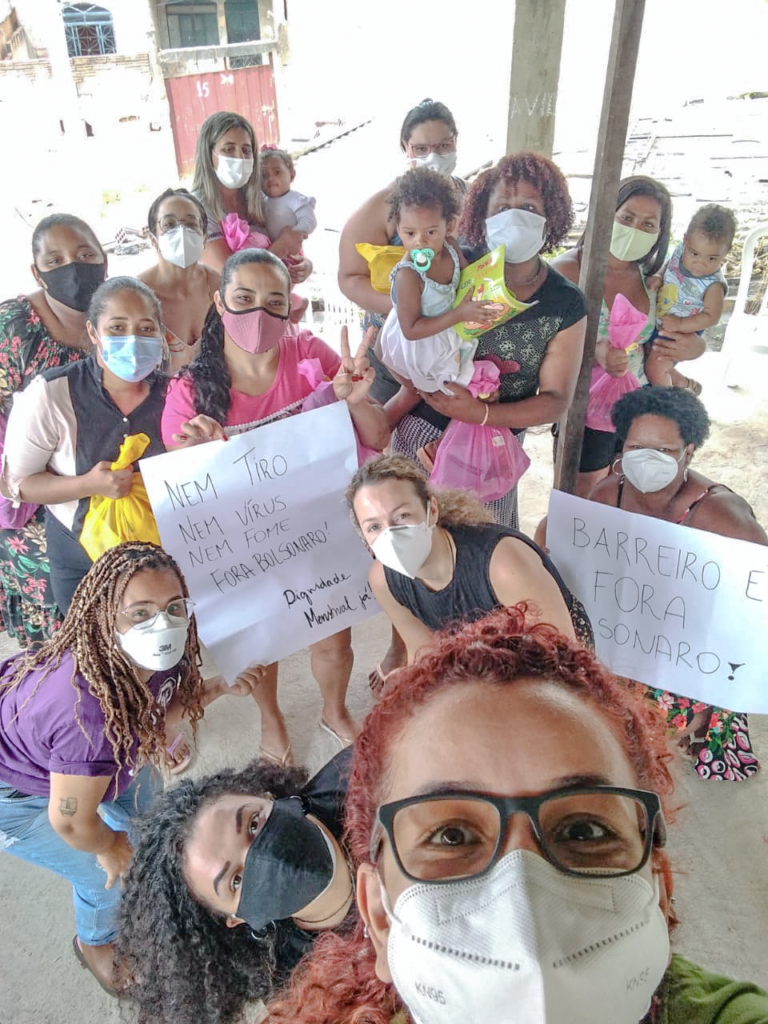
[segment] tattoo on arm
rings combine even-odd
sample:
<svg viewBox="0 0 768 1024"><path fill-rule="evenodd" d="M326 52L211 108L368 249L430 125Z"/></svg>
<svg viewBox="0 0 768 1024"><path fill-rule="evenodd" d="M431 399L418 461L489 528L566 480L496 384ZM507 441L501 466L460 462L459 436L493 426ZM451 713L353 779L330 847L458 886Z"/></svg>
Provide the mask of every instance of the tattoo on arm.
<svg viewBox="0 0 768 1024"><path fill-rule="evenodd" d="M76 814L78 803L78 799L69 796L68 798L60 799L59 804L59 811L62 816L73 816Z"/></svg>

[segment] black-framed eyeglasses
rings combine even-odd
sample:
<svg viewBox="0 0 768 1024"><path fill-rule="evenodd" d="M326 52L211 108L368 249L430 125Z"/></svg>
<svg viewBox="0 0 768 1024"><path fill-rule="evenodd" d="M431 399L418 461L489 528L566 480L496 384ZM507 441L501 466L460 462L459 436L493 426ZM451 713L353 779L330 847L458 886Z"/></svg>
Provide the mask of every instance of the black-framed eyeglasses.
<svg viewBox="0 0 768 1024"><path fill-rule="evenodd" d="M653 848L666 845L666 830L659 797L652 792L608 786L589 786L554 790L534 797L498 797L466 791L452 791L433 795L412 797L382 805L377 812L377 822L387 834L400 870L412 881L438 884L482 875L490 871L503 854L508 818L517 813L526 813L543 856L565 874L577 876L594 875L611 878L632 874L644 867ZM381 836L376 828L372 839L371 860L375 863L381 847Z"/></svg>

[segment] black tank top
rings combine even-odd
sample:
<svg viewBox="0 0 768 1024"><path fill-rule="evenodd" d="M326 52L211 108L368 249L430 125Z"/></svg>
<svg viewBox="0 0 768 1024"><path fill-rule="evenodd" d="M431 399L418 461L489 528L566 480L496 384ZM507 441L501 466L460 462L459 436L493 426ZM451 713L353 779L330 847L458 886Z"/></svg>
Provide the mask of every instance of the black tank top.
<svg viewBox="0 0 768 1024"><path fill-rule="evenodd" d="M453 580L441 591L432 591L417 579L411 579L385 566L384 572L391 593L397 602L412 612L414 616L431 630L439 630L459 620L474 621L501 607L490 582L490 561L499 542L508 537L522 541L538 554L544 567L557 583L572 619L577 637L585 643L593 643L591 627L583 607L571 594L551 560L530 538L513 529L493 524L475 524L477 525L444 527L454 540L456 551L456 562Z"/></svg>

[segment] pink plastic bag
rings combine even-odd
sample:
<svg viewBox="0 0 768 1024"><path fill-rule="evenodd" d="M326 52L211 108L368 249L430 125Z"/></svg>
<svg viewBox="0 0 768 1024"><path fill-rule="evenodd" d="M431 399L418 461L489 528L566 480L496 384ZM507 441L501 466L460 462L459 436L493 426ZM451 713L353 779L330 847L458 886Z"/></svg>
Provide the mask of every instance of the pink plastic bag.
<svg viewBox="0 0 768 1024"><path fill-rule="evenodd" d="M252 231L249 223L232 211L221 222L221 228L229 249L233 253L246 248L253 248L268 249L271 244L269 237L264 234Z"/></svg>
<svg viewBox="0 0 768 1024"><path fill-rule="evenodd" d="M40 506L36 504L22 502L16 507L10 499L0 496L0 530L15 530L24 527L34 515ZM7 422L5 415L0 414L0 462L3 454Z"/></svg>
<svg viewBox="0 0 768 1024"><path fill-rule="evenodd" d="M639 382L633 373L628 372L621 377L615 377L606 372L602 367L596 365L593 369L589 394L589 399L585 421L587 427L606 432L615 432L610 413L614 405L623 395L640 388ZM640 332L647 322L647 316L635 308L624 295L619 293L615 298L610 314L608 328L609 344L612 348L626 350L635 344Z"/></svg>
<svg viewBox="0 0 768 1024"><path fill-rule="evenodd" d="M301 412L308 411L328 405L337 401L332 382L326 378L320 360L316 358L309 358L299 362L298 367L299 373L306 378L313 390L311 394L303 401ZM379 455L379 451L363 445L359 439L355 429L355 437L357 449L358 462L360 466L370 458Z"/></svg>
<svg viewBox="0 0 768 1024"><path fill-rule="evenodd" d="M474 492L483 503L495 501L511 491L530 465L530 460L512 431L505 427L484 426L452 420L439 443L430 480L435 485L460 488ZM489 361L478 361L475 365L475 372L468 389L473 396L490 395L498 390L499 368Z"/></svg>

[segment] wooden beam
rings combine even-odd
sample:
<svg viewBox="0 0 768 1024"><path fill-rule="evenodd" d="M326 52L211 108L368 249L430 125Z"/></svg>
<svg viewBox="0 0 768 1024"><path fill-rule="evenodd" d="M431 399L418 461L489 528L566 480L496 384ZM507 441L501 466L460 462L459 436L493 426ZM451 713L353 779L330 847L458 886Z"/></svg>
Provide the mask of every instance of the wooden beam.
<svg viewBox="0 0 768 1024"><path fill-rule="evenodd" d="M612 229L627 134L634 78L643 20L645 0L616 0L612 35L598 138L579 283L587 298L588 318L582 363L573 402L560 421L558 455L555 472L555 487L572 494L577 482L588 396Z"/></svg>
<svg viewBox="0 0 768 1024"><path fill-rule="evenodd" d="M565 5L565 0L516 0L510 80L506 154L532 149L551 157L553 149L555 118L561 58Z"/></svg>

